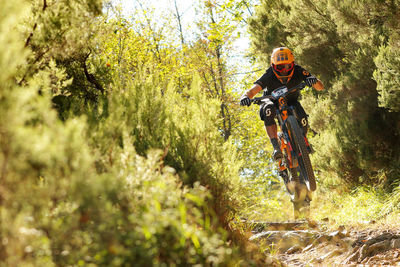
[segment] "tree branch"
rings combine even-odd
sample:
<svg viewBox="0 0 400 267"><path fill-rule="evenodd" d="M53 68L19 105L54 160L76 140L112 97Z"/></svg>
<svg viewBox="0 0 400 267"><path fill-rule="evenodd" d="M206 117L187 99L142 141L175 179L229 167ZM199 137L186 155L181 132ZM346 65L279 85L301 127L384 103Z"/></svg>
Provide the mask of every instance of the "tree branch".
<svg viewBox="0 0 400 267"><path fill-rule="evenodd" d="M181 18L182 16L179 12L179 11L176 0L174 0L176 15L176 17L178 21L178 24L180 35L182 47L185 43L183 35L183 30L181 22Z"/></svg>
<svg viewBox="0 0 400 267"><path fill-rule="evenodd" d="M233 16L236 17L236 14L232 11L228 9L226 9L227 12ZM247 22L241 15L240 21L246 24L247 24ZM220 4L216 3L217 6L221 8L224 7Z"/></svg>
<svg viewBox="0 0 400 267"><path fill-rule="evenodd" d="M225 103L221 103L221 114L223 118L224 135L224 139L226 142L231 134L232 125L231 124L231 119L227 105ZM225 112L226 110L226 114ZM229 125L226 125L227 124Z"/></svg>
<svg viewBox="0 0 400 267"><path fill-rule="evenodd" d="M246 72L238 73L234 73L227 76L229 77L237 75L241 75L253 73L263 70L264 69L259 69L255 70Z"/></svg>
<svg viewBox="0 0 400 267"><path fill-rule="evenodd" d="M29 46L32 36L33 38L33 33L37 27L38 25L38 24L36 21L33 27L32 31L28 37L25 43L25 48ZM44 12L45 11L47 7L47 3L46 0L43 0L43 5L42 12Z"/></svg>
<svg viewBox="0 0 400 267"><path fill-rule="evenodd" d="M103 95L105 91L104 89L96 79L93 74L91 74L89 73L87 68L86 61L90 54L90 51L86 56L85 54L83 61L81 62L84 73L88 81L94 85L96 89L98 89Z"/></svg>
<svg viewBox="0 0 400 267"><path fill-rule="evenodd" d="M252 11L251 11L249 6L246 0L243 0L242 2L242 4L243 2L246 7L250 15L250 16L254 16L253 15Z"/></svg>
<svg viewBox="0 0 400 267"><path fill-rule="evenodd" d="M138 3L141 9L146 21L148 25L148 29L149 29L153 38L154 43L155 43L156 54L156 58L157 58L159 62L161 62L160 51L160 44L158 38L156 37L156 33L151 24L151 20L150 19L147 15L147 13L140 0L135 1ZM162 28L161 31L162 33Z"/></svg>

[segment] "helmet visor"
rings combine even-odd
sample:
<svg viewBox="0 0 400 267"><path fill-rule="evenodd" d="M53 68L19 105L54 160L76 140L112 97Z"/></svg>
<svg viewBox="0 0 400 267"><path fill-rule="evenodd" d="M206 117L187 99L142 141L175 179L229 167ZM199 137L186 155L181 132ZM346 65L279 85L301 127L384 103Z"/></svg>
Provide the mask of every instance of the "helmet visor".
<svg viewBox="0 0 400 267"><path fill-rule="evenodd" d="M279 72L287 72L291 70L293 68L294 64L292 63L288 64L282 64L274 65L275 70Z"/></svg>

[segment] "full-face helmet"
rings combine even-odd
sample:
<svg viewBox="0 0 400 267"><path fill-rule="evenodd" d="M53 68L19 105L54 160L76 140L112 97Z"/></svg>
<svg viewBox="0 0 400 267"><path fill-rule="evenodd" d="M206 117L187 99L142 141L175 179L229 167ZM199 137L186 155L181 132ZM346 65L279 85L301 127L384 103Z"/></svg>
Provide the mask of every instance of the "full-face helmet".
<svg viewBox="0 0 400 267"><path fill-rule="evenodd" d="M289 48L285 47L279 47L274 49L271 55L271 65L275 74L276 75L278 79L286 79L291 78L293 74L294 62L294 58L293 54Z"/></svg>

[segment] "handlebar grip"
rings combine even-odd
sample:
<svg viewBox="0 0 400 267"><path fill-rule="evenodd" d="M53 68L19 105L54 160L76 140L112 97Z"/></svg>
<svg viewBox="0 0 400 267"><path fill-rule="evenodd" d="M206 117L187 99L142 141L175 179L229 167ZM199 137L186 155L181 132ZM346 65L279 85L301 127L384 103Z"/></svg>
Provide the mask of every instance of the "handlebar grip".
<svg viewBox="0 0 400 267"><path fill-rule="evenodd" d="M266 96L264 96L251 99L251 103L254 104L260 104L262 100L266 99L270 99L272 100L275 98L269 95Z"/></svg>
<svg viewBox="0 0 400 267"><path fill-rule="evenodd" d="M252 104L260 104L263 99L277 100L271 95L267 95L265 96L259 97L251 99L250 100ZM296 86L291 88L289 91L291 92L295 90L303 89L308 85L304 82L302 82Z"/></svg>

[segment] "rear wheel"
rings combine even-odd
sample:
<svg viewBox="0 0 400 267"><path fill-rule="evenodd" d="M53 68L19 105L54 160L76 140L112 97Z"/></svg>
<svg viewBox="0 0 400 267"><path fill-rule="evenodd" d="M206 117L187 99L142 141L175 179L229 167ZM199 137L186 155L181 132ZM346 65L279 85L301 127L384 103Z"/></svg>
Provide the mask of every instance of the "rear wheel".
<svg viewBox="0 0 400 267"><path fill-rule="evenodd" d="M294 145L293 149L298 153L299 162L300 167L306 175L303 175L307 188L311 191L316 191L316 185L315 178L313 170L309 156L309 152L302 132L295 117L293 116L288 116L287 120L288 128L290 129Z"/></svg>

